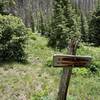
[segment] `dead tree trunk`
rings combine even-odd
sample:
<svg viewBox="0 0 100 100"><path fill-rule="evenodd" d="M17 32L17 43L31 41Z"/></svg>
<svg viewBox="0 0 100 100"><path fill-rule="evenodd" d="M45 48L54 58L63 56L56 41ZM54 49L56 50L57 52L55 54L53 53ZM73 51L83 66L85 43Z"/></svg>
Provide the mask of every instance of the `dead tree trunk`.
<svg viewBox="0 0 100 100"><path fill-rule="evenodd" d="M72 72L72 68L63 68L63 72L61 78L59 89L57 100L66 100L67 98L68 88L71 76ZM76 54L76 50L77 48L78 42L75 41L77 40L70 40L68 46L68 54L71 55L75 55Z"/></svg>

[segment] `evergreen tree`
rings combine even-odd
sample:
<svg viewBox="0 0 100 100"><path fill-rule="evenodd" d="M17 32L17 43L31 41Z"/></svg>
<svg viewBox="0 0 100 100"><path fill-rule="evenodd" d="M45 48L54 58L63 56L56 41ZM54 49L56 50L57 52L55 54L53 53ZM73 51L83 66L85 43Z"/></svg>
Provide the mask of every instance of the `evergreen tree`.
<svg viewBox="0 0 100 100"><path fill-rule="evenodd" d="M81 35L82 41L87 42L88 40L88 30L89 26L88 28L88 23L87 19L85 15L81 13Z"/></svg>
<svg viewBox="0 0 100 100"><path fill-rule="evenodd" d="M33 17L32 15L31 21L32 19L31 24L32 32L35 32L35 22Z"/></svg>
<svg viewBox="0 0 100 100"><path fill-rule="evenodd" d="M39 26L41 35L44 35L45 31L45 29L43 17L43 13L41 11L40 13L40 24L39 22L40 25Z"/></svg>
<svg viewBox="0 0 100 100"><path fill-rule="evenodd" d="M75 39L78 35L79 37L78 30L77 21L76 16L73 9L72 8L70 2L69 4L69 0L55 0L54 9L54 13L52 25L52 31L49 38L49 43L48 43L51 47L56 48L61 50L62 49L67 47L68 43L69 40L74 38Z"/></svg>
<svg viewBox="0 0 100 100"><path fill-rule="evenodd" d="M100 7L98 7L97 11L93 13L92 17L89 24L89 42L90 42L95 44L93 45L100 46Z"/></svg>
<svg viewBox="0 0 100 100"><path fill-rule="evenodd" d="M62 0L55 0L54 5L54 15L53 15L51 27L52 27L51 32L49 39L49 44L48 42L49 46L50 46L54 48L59 48L60 49L65 47L66 41L66 36L64 35L66 35L64 31L65 24L64 17L63 13L64 13L63 9L63 5Z"/></svg>
<svg viewBox="0 0 100 100"><path fill-rule="evenodd" d="M74 9L72 9L72 5L70 4L69 0L63 0L64 5L63 8L64 6L63 10L64 9L65 23L65 30L67 31L65 31L67 35L68 40L67 38L68 42L70 40L68 39L78 38L80 36L80 32L78 31L80 31L79 22L79 18L76 14Z"/></svg>

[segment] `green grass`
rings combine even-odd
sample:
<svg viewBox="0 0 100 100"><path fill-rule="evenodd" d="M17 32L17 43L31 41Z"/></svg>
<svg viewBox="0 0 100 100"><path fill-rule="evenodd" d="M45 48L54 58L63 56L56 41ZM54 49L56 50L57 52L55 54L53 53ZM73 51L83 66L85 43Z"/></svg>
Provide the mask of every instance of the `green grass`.
<svg viewBox="0 0 100 100"><path fill-rule="evenodd" d="M52 60L52 57L54 53L59 53L52 50L52 49L47 47L47 39L43 37L41 37L35 34L34 33L32 38L28 40L28 44L26 50L26 51L28 54L28 62L27 64L13 63L1 64L0 67L0 100L56 100L59 84L60 78L62 71L62 70L60 67L59 69L51 67L47 67L49 59L50 60ZM69 88L68 96L68 100L99 100L100 98L100 80L99 75L95 74L96 75L90 74L90 73L87 69L83 69L79 70L80 69L74 69ZM100 48L89 47L85 46L81 46L80 50L79 48L77 54L84 55L89 55L93 56L93 59L94 63L98 63L98 66L100 66Z"/></svg>

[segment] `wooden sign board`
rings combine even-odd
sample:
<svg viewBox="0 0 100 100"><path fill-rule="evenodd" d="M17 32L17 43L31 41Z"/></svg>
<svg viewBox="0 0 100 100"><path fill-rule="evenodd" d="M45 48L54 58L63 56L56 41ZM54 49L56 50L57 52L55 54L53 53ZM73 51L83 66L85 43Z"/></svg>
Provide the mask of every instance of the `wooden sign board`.
<svg viewBox="0 0 100 100"><path fill-rule="evenodd" d="M91 60L91 57L89 56L84 56L70 55L57 55L59 54L53 56L53 66L56 67L86 67L90 64Z"/></svg>

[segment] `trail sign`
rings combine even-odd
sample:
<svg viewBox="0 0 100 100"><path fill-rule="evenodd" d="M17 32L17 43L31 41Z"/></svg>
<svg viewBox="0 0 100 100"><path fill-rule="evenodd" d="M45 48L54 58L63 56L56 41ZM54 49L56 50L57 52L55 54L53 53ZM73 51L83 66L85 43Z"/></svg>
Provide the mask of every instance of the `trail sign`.
<svg viewBox="0 0 100 100"><path fill-rule="evenodd" d="M56 67L63 67L63 74L62 74L60 83L58 95L57 100L66 100L66 97L67 93L70 80L72 71L72 68L77 67L81 67L79 68L83 67L87 67L90 63L92 58L89 56L83 56L73 55L69 55L57 54L53 56L53 66Z"/></svg>
<svg viewBox="0 0 100 100"><path fill-rule="evenodd" d="M68 88L71 76L72 70L72 68L77 67L81 67L79 68L84 67L88 67L88 66L90 63L92 58L89 56L85 56L71 55L56 54L53 56L53 66L56 67L63 67L63 74L62 74L60 83L58 95L57 100L66 100L67 92L68 92Z"/></svg>
<svg viewBox="0 0 100 100"><path fill-rule="evenodd" d="M89 56L84 56L70 55L65 55L57 54L53 56L53 66L56 67L86 67L90 64L91 60L91 57Z"/></svg>

